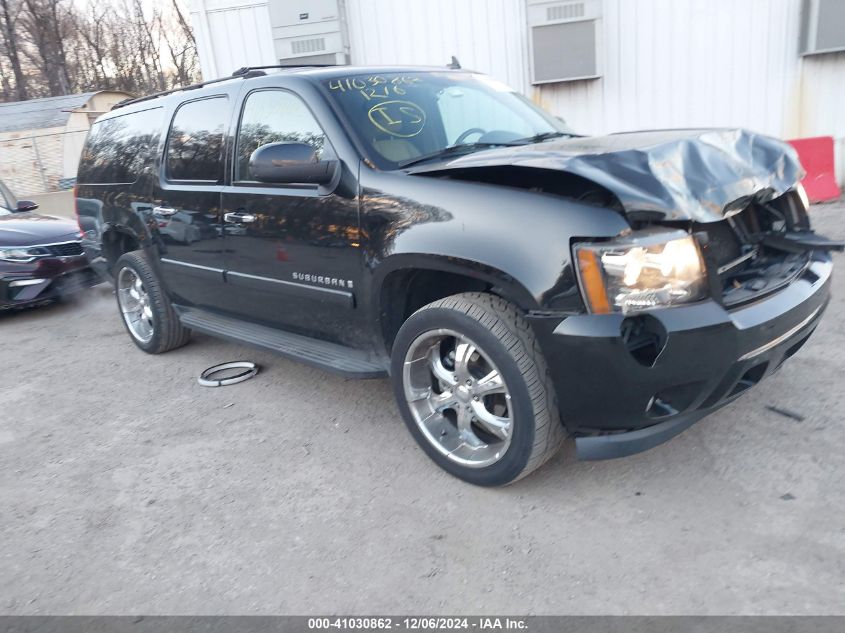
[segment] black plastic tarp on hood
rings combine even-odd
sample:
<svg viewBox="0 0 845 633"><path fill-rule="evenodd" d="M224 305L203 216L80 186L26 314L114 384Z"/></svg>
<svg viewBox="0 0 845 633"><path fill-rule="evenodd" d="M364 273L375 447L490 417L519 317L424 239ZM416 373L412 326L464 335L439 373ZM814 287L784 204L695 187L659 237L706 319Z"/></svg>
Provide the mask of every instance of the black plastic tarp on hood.
<svg viewBox="0 0 845 633"><path fill-rule="evenodd" d="M627 214L649 216L656 214L666 220L716 221L724 217L726 210L751 199L767 200L781 195L796 185L804 174L794 149L785 142L749 131L716 129L712 130L673 130L627 133L590 137L576 137L522 146L498 148L474 153L443 163L423 165L409 169L411 173L435 173L507 166L563 171L588 179L614 193Z"/></svg>

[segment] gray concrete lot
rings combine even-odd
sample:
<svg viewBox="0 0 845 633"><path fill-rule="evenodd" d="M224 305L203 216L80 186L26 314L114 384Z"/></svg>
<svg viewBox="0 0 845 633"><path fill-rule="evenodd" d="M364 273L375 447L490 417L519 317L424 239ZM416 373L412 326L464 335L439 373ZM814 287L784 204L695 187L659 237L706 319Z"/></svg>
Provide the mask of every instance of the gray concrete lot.
<svg viewBox="0 0 845 633"><path fill-rule="evenodd" d="M0 614L453 613L845 614L845 424L843 420L845 277L839 275L832 304L814 337L779 373L737 402L660 447L628 459L589 463L574 462L571 445L538 473L506 489L488 490L468 486L438 470L415 445L398 417L387 381L352 382L255 350L198 336L184 349L153 358L138 351L123 330L110 291L102 285L77 302L0 317ZM260 362L263 371L251 381L225 389L198 387L195 376L210 364L244 358ZM820 232L845 237L845 204L817 206L812 212ZM796 414L791 418L771 410L770 405Z"/></svg>

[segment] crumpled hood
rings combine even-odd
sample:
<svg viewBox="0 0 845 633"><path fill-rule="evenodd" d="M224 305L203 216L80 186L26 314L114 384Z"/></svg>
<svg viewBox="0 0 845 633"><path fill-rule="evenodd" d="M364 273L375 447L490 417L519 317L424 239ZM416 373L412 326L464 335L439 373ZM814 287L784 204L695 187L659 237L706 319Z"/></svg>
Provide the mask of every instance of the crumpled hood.
<svg viewBox="0 0 845 633"><path fill-rule="evenodd" d="M0 215L0 247L19 246L31 246L40 244L59 243L65 241L71 241L79 238L79 229L76 223L66 219L30 213L15 213L7 215Z"/></svg>
<svg viewBox="0 0 845 633"><path fill-rule="evenodd" d="M798 183L804 174L794 149L782 141L747 130L673 130L626 133L603 136L569 138L523 146L499 148L478 152L441 163L410 168L411 173L434 173L507 166L563 171L585 178L604 187L617 196L626 214L647 217L657 214L664 220L716 221L724 217L726 207L751 198L766 200L781 195Z"/></svg>

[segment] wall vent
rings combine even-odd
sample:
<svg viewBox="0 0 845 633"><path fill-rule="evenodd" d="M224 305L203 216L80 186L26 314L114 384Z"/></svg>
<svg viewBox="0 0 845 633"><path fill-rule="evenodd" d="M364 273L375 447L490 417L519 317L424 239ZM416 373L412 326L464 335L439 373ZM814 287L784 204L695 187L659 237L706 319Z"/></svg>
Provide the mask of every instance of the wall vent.
<svg viewBox="0 0 845 633"><path fill-rule="evenodd" d="M262 4L266 4L269 13L275 57L283 65L310 64L335 65L348 63L348 40L345 17L345 0L262 0ZM257 2L259 0L237 0L242 3L246 1Z"/></svg>
<svg viewBox="0 0 845 633"><path fill-rule="evenodd" d="M802 6L800 48L802 55L810 55L841 51L845 51L845 3L841 0L804 0Z"/></svg>
<svg viewBox="0 0 845 633"><path fill-rule="evenodd" d="M580 0L567 2L543 0L526 0L530 43L531 81L535 84L591 79L601 76L601 30L602 0Z"/></svg>
<svg viewBox="0 0 845 633"><path fill-rule="evenodd" d="M291 52L295 55L316 53L325 51L326 47L325 38L321 37L308 39L291 41Z"/></svg>
<svg viewBox="0 0 845 633"><path fill-rule="evenodd" d="M583 2L568 4L560 4L547 7L546 12L546 18L549 22L553 21L570 20L584 17L585 13L585 6Z"/></svg>

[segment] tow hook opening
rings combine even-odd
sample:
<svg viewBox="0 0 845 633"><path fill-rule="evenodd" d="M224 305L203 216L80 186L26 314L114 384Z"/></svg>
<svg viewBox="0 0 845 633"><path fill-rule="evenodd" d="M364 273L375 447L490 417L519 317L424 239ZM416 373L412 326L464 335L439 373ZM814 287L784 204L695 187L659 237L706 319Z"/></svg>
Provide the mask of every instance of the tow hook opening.
<svg viewBox="0 0 845 633"><path fill-rule="evenodd" d="M757 384L764 376L769 365L768 361L757 365L747 370L737 382L731 391L728 397L736 396Z"/></svg>
<svg viewBox="0 0 845 633"><path fill-rule="evenodd" d="M678 414L679 412L671 403L658 396L653 396L649 402L646 412L651 418L659 418L666 417Z"/></svg>
<svg viewBox="0 0 845 633"><path fill-rule="evenodd" d="M680 384L665 388L651 397L646 407L646 415L655 419L660 419L676 415L690 408L701 393L705 383L699 381Z"/></svg>
<svg viewBox="0 0 845 633"><path fill-rule="evenodd" d="M650 315L642 315L633 317L628 317L623 320L620 327L620 333L627 350L638 363L646 367L653 367L658 357L665 347L667 336L665 328L658 319Z"/></svg>
<svg viewBox="0 0 845 633"><path fill-rule="evenodd" d="M792 345L784 354L782 358L781 363L788 359L799 351L809 339L809 332L808 335L804 337L798 342Z"/></svg>

